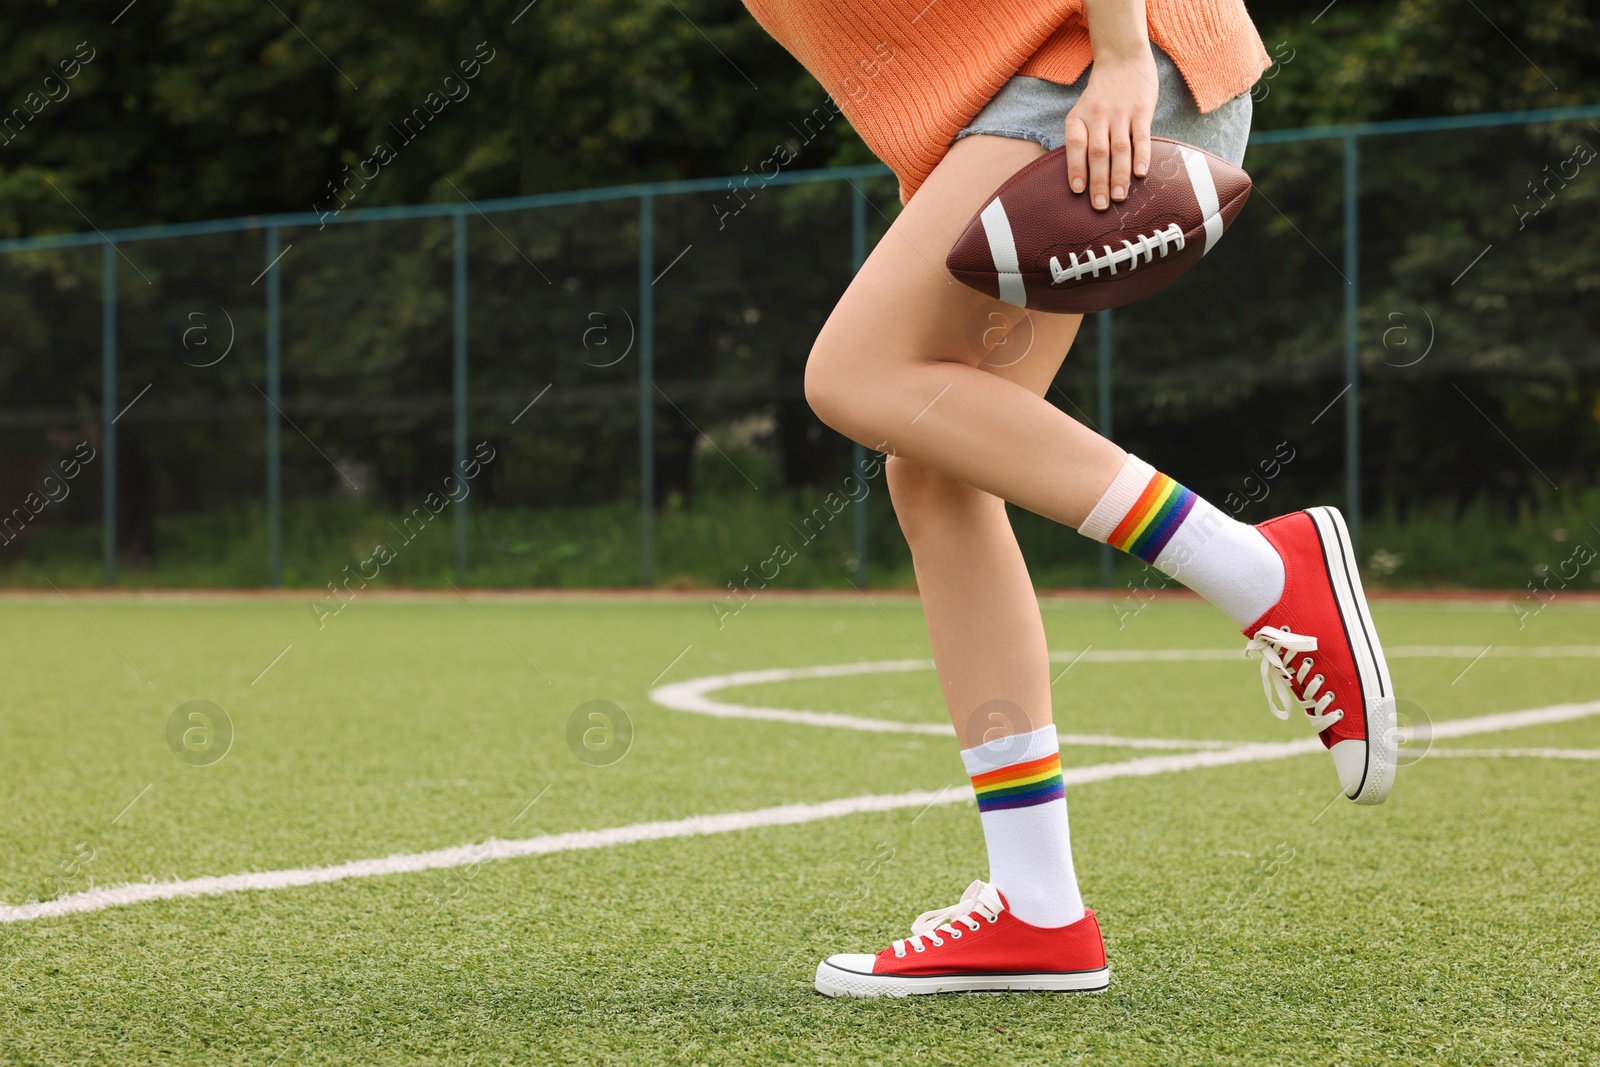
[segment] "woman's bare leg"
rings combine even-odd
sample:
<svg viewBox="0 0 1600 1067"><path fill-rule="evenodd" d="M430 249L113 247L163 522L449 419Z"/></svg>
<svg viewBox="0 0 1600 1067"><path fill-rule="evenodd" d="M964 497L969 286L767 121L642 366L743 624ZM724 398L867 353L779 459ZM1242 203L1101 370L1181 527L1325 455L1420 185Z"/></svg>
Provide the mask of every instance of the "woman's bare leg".
<svg viewBox="0 0 1600 1067"><path fill-rule="evenodd" d="M1070 834L1051 707L1048 650L1037 600L1002 499L942 465L985 428L963 426L964 400L951 421L938 412L942 396L908 411L902 402L935 376L957 375L947 390L994 406L1002 418L1023 401L1037 421L1045 393L1077 331L1081 317L1030 314L964 289L952 292L925 263L919 276L907 276L908 257L941 253L955 236L949 225L931 234L917 224L879 244L901 244L900 255L874 255L864 270L868 286L851 288L814 351L808 386L823 382L815 361L828 359L832 343L861 344L867 339L839 325L876 319L882 343L856 363L827 368L846 377L828 388L851 394L864 379L868 387L849 406L859 438L891 452L886 477L895 509L912 553L942 691L978 795L993 888L1021 920L1039 927L1069 927L1085 915L1071 855ZM1063 416L1054 429L1067 443L1054 465L1079 472L1075 493L1057 514L1086 513L1123 462L1122 452ZM952 191L927 223L946 223L954 211L969 217L986 191L1043 150L1029 143L997 140L990 175L963 174L970 195L958 199ZM1015 459L1033 453L1038 443L1016 443ZM878 318L859 303L882 300ZM916 427L932 417L933 433L924 435ZM1074 453L1087 450L1091 456L1080 464ZM1003 446L989 462L1002 462Z"/></svg>
<svg viewBox="0 0 1600 1067"><path fill-rule="evenodd" d="M887 461L886 478L896 513L911 551L935 662L938 666L944 699L964 750L1007 734L1039 729L1052 723L1048 648L1032 583L1002 499L902 455ZM978 368L1040 396L1049 388L1082 318L1026 313L995 301L983 318L982 340L995 346Z"/></svg>
<svg viewBox="0 0 1600 1067"><path fill-rule="evenodd" d="M995 186L1044 151L1032 141L975 135L958 142L876 248L826 324L807 364L807 393L822 419L864 444L890 452L886 477L897 515L910 547L944 697L963 748L1051 724L1047 643L1032 585L1001 497L1064 522L1081 521L1119 470L1126 454L1042 399L1075 335L1082 317L1024 312L954 282L943 268L944 254Z"/></svg>
<svg viewBox="0 0 1600 1067"><path fill-rule="evenodd" d="M979 367L988 354L968 340L997 302L953 280L944 266L945 255L969 220L1002 181L1044 151L1035 142L977 134L955 143L875 248L821 331L806 366L806 396L821 419L846 436L1068 525L1079 525L1117 474L1127 454L1049 403L1035 390ZM1070 341L1075 317L1034 315L1037 330ZM1036 339L1036 353L1047 338Z"/></svg>

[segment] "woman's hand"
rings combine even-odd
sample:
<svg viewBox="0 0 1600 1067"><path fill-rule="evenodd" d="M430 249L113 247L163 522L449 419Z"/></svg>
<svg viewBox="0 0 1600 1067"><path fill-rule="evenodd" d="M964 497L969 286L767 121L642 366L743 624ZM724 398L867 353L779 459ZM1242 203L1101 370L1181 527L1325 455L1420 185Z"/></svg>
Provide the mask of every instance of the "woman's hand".
<svg viewBox="0 0 1600 1067"><path fill-rule="evenodd" d="M1070 186L1075 193L1088 189L1093 207L1101 211L1126 198L1132 177L1145 177L1150 159L1150 126L1158 95L1157 69L1146 32L1144 0L1090 0L1086 3L1094 58L1085 90L1065 119L1065 142Z"/></svg>

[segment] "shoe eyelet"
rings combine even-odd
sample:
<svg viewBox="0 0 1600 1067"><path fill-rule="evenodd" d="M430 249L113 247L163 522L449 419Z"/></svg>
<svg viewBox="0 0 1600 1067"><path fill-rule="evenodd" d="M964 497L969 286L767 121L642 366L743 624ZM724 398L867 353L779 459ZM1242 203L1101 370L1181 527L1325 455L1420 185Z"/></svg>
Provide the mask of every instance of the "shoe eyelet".
<svg viewBox="0 0 1600 1067"><path fill-rule="evenodd" d="M952 930L949 936L953 939L959 939L962 935L961 931L957 930Z"/></svg>
<svg viewBox="0 0 1600 1067"><path fill-rule="evenodd" d="M921 953L925 951L924 947L920 944L912 945L914 952Z"/></svg>

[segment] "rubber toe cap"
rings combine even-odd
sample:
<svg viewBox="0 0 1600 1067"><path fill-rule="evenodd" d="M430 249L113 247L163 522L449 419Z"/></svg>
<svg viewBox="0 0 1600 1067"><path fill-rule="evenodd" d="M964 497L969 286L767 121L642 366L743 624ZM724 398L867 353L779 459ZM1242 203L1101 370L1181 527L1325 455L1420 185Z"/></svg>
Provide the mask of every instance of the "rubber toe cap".
<svg viewBox="0 0 1600 1067"><path fill-rule="evenodd" d="M869 954L848 953L831 955L824 963L838 969L863 974L872 974L876 957Z"/></svg>
<svg viewBox="0 0 1600 1067"><path fill-rule="evenodd" d="M1355 800L1367 777L1367 766L1368 748L1366 742L1356 739L1346 739L1335 743L1330 750L1340 782L1347 796Z"/></svg>

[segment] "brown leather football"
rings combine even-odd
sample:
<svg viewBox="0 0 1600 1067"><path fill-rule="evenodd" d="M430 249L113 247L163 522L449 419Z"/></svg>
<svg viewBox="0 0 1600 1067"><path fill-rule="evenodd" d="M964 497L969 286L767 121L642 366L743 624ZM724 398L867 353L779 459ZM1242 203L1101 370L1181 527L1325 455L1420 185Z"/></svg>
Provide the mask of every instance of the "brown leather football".
<svg viewBox="0 0 1600 1067"><path fill-rule="evenodd" d="M1147 176L1133 179L1126 199L1101 212L1092 209L1087 192L1075 194L1070 189L1064 148L1050 151L1011 176L972 219L947 256L947 267L957 280L1003 302L1048 312L1085 313L1122 306L1154 293L1193 267L1231 225L1248 198L1252 181L1242 169L1197 147L1153 136Z"/></svg>

